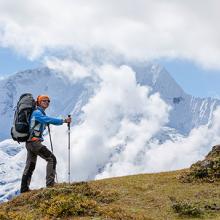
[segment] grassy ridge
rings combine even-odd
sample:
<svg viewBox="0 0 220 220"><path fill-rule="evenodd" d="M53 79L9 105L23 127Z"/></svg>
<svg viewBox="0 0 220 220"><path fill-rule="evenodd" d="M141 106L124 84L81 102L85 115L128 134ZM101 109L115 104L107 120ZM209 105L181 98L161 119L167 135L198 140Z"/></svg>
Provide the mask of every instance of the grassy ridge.
<svg viewBox="0 0 220 220"><path fill-rule="evenodd" d="M186 171L182 170L180 171L168 172L153 174L145 174L108 179L83 183L67 184L60 184L53 188L36 190L21 195L9 202L5 203L0 206L0 219L8 220L9 219L45 219L115 219L144 219L148 220L181 219L211 219L215 220L220 219L220 182L204 183L195 183L197 182L185 183L179 181L179 177Z"/></svg>

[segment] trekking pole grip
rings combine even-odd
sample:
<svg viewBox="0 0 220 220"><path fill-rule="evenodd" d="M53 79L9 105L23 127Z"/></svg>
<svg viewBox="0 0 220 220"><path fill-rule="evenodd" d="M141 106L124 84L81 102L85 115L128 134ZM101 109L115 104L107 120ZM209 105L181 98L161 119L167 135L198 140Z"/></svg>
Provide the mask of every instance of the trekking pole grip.
<svg viewBox="0 0 220 220"><path fill-rule="evenodd" d="M70 123L69 121L67 125L70 130ZM68 115L68 118L71 118L71 115Z"/></svg>

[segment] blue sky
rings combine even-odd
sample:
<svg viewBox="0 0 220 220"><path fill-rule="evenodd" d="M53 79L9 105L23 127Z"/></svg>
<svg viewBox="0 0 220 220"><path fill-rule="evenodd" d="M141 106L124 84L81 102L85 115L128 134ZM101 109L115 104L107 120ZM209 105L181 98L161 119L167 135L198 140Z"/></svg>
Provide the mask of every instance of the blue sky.
<svg viewBox="0 0 220 220"><path fill-rule="evenodd" d="M185 91L189 94L200 97L209 97L220 98L220 85L219 87L220 79L220 71L215 70L211 70L205 69L200 66L193 63L189 61L184 60L180 60L174 59L176 60L169 60L171 61L164 60L160 60L160 62Z"/></svg>
<svg viewBox="0 0 220 220"><path fill-rule="evenodd" d="M20 55L15 53L13 50L6 48L1 48L0 46L0 76L6 76L10 74L12 74L18 71L35 68L40 66L40 62L36 61L32 61L32 62L26 58Z"/></svg>

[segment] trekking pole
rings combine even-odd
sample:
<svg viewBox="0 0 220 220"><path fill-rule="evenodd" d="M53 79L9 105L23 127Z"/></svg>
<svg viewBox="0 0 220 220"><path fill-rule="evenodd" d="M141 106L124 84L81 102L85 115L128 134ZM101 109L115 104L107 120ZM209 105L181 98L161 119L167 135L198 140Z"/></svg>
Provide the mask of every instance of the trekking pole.
<svg viewBox="0 0 220 220"><path fill-rule="evenodd" d="M70 123L67 124L68 128L68 181L70 185ZM71 118L71 115L68 115L68 118Z"/></svg>
<svg viewBox="0 0 220 220"><path fill-rule="evenodd" d="M49 136L50 140L51 148L52 154L53 152L53 148L51 135L49 123L48 125L47 123ZM56 181L58 183L57 173L55 171L55 175Z"/></svg>

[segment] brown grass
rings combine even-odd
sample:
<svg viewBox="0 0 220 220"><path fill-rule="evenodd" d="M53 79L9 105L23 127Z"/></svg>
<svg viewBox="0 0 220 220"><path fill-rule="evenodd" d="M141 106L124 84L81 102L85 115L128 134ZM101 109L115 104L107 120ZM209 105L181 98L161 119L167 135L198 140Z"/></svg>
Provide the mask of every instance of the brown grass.
<svg viewBox="0 0 220 220"><path fill-rule="evenodd" d="M184 219L211 219L215 220L220 219L220 182L208 183L181 183L178 178L186 171L182 171L168 172L153 174L145 174L107 179L98 181L84 182L72 184L60 184L53 188L37 190L25 193L9 202L5 203L0 206L0 220L7 220L11 219L15 220L32 219L92 219L96 220L103 219L119 219L123 220L130 219L162 220L167 219L171 220Z"/></svg>

